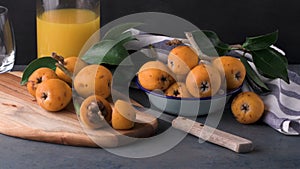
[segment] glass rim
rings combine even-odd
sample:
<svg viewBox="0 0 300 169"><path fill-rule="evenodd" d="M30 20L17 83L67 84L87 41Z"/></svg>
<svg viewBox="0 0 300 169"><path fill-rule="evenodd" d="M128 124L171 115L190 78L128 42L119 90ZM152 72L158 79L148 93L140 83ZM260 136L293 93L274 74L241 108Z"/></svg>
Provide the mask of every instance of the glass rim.
<svg viewBox="0 0 300 169"><path fill-rule="evenodd" d="M1 6L0 4L0 15L4 15L7 14L8 10L8 8L4 6Z"/></svg>

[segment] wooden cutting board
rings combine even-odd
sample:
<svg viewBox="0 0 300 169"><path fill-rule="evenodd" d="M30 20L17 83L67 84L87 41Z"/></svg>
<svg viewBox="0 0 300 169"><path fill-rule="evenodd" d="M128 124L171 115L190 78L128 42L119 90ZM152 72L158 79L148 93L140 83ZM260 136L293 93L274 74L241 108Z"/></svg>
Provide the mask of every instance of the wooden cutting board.
<svg viewBox="0 0 300 169"><path fill-rule="evenodd" d="M83 127L78 120L72 104L69 105L65 110L55 113L46 111L39 107L35 100L27 91L26 87L20 85L20 79L21 73L6 73L4 74L0 74L0 133L6 135L31 140L75 146L100 147L115 147L125 145L137 141L137 138L143 138L152 136L157 128L158 124L156 118L147 114L140 112L137 113L137 119L140 123L136 123L133 129L129 130L115 130L111 128L107 128L96 130L88 130Z"/></svg>

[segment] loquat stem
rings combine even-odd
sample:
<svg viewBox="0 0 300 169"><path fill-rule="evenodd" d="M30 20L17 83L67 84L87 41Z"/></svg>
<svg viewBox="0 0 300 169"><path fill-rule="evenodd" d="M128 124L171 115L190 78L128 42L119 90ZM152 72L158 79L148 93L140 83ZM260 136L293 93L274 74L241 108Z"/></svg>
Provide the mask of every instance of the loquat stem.
<svg viewBox="0 0 300 169"><path fill-rule="evenodd" d="M58 53L53 52L52 55L53 60L54 59L59 63L63 65L64 65L64 58L62 56L58 55L56 54Z"/></svg>
<svg viewBox="0 0 300 169"><path fill-rule="evenodd" d="M181 40L174 38L176 39L171 40L167 42L167 45L171 46L174 45L181 45L183 42Z"/></svg>
<svg viewBox="0 0 300 169"><path fill-rule="evenodd" d="M152 45L149 45L149 49L150 49L149 53L152 58L157 59L158 59L158 55L155 49Z"/></svg>
<svg viewBox="0 0 300 169"><path fill-rule="evenodd" d="M56 66L63 71L66 75L72 79L73 77L73 73L66 69L62 64L58 63L56 63Z"/></svg>
<svg viewBox="0 0 300 169"><path fill-rule="evenodd" d="M237 44L233 44L235 45L231 45L229 46L231 50L242 50L245 49L241 46L243 45Z"/></svg>
<svg viewBox="0 0 300 169"><path fill-rule="evenodd" d="M190 32L185 32L185 34L188 40L191 45L192 49L194 49L196 53L199 57L199 58L203 60L207 60L210 61L214 59L214 57L210 57L203 53L200 49L195 40L193 36Z"/></svg>
<svg viewBox="0 0 300 169"><path fill-rule="evenodd" d="M55 65L60 69L69 77L72 79L73 77L73 73L68 70L64 65L64 58L62 56L58 55L56 54L58 53L53 52L52 54L52 58L56 60L57 62Z"/></svg>

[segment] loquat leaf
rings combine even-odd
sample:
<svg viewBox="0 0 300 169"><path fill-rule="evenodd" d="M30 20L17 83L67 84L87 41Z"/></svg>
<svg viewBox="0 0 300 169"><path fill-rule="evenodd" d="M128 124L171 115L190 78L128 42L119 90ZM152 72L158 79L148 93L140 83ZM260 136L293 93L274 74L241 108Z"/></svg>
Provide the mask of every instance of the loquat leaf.
<svg viewBox="0 0 300 169"><path fill-rule="evenodd" d="M253 37L246 38L246 40L243 44L242 47L250 51L255 51L265 49L276 43L275 42L277 41L278 37L278 29L277 31L264 35Z"/></svg>
<svg viewBox="0 0 300 169"><path fill-rule="evenodd" d="M283 79L285 82L289 83L289 79L287 69L287 61L285 57L282 54L271 48L269 48L265 49L256 51L252 51L251 53L253 57L253 62L259 72L259 73L268 78L274 79L277 78Z"/></svg>
<svg viewBox="0 0 300 169"><path fill-rule="evenodd" d="M22 76L20 84L23 85L25 85L28 81L28 79L33 72L39 68L44 67L46 67L54 70L56 69L56 65L54 65L58 62L56 60L49 56L50 57L46 57L38 58L36 59L31 62L30 63L25 69Z"/></svg>

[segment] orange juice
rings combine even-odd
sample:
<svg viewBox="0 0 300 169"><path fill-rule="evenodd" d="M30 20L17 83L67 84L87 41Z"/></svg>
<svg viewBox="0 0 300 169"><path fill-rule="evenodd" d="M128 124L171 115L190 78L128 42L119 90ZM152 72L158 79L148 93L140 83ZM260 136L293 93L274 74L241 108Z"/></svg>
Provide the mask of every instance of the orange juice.
<svg viewBox="0 0 300 169"><path fill-rule="evenodd" d="M51 56L51 52L55 52L63 57L78 56L81 49L90 36L99 29L100 25L100 17L92 11L83 9L59 9L53 10L46 11L37 17L37 39L38 57Z"/></svg>

